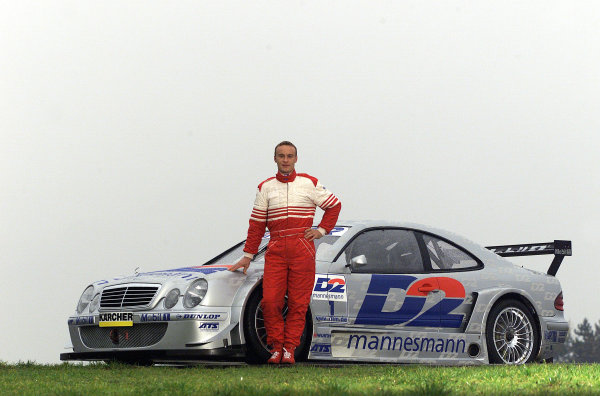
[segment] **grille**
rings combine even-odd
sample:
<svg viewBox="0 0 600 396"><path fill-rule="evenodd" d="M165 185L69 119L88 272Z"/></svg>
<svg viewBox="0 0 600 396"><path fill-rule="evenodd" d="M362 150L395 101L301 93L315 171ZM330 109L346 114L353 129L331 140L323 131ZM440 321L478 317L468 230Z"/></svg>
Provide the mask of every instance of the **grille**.
<svg viewBox="0 0 600 396"><path fill-rule="evenodd" d="M129 307L140 307L149 305L159 288L159 286L155 286L127 285L103 289L100 304L101 308L109 309Z"/></svg>
<svg viewBox="0 0 600 396"><path fill-rule="evenodd" d="M132 327L118 327L112 328L108 327L88 326L83 326L79 328L82 341L86 347L98 349L131 348L152 346L157 343L162 339L166 332L168 323L146 323L144 324L136 324Z"/></svg>

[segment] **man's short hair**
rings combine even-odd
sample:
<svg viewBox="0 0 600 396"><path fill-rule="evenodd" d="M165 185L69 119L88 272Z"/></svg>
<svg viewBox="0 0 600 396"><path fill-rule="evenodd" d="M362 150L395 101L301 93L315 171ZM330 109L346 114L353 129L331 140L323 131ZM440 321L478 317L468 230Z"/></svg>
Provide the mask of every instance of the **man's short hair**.
<svg viewBox="0 0 600 396"><path fill-rule="evenodd" d="M275 146L274 155L275 157L276 155L276 151L278 147L286 145L294 147L296 156L297 156L297 149L295 145L292 142L288 141L283 141L281 142Z"/></svg>

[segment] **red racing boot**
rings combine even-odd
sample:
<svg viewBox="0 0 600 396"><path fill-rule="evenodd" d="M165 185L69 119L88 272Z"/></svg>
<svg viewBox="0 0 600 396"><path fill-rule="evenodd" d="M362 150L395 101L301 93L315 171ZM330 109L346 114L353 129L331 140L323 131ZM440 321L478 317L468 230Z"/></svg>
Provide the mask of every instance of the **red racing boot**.
<svg viewBox="0 0 600 396"><path fill-rule="evenodd" d="M292 365L295 364L294 354L295 348L289 348L284 347L283 350L283 355L281 359L281 364L288 364Z"/></svg>
<svg viewBox="0 0 600 396"><path fill-rule="evenodd" d="M281 347L275 347L271 349L272 356L267 360L268 365L269 364L279 364L281 361L283 352Z"/></svg>

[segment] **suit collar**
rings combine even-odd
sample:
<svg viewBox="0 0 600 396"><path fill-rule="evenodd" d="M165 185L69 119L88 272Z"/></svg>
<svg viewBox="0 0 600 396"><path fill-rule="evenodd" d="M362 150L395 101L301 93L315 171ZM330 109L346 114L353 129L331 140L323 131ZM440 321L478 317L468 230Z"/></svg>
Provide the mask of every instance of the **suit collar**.
<svg viewBox="0 0 600 396"><path fill-rule="evenodd" d="M279 181L283 183L293 182L295 180L296 176L296 172L294 169L290 174L286 176L282 174L278 171L276 175L276 179Z"/></svg>

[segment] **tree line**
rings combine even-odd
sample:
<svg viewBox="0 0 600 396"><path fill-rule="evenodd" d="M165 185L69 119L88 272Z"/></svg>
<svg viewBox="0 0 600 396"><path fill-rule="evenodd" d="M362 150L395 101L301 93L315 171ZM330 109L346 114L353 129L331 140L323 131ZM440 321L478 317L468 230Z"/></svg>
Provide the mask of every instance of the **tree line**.
<svg viewBox="0 0 600 396"><path fill-rule="evenodd" d="M587 363L600 362L600 320L592 326L585 317L582 322L576 326L576 328L570 330L564 345L560 347L557 356L556 361L560 362Z"/></svg>

